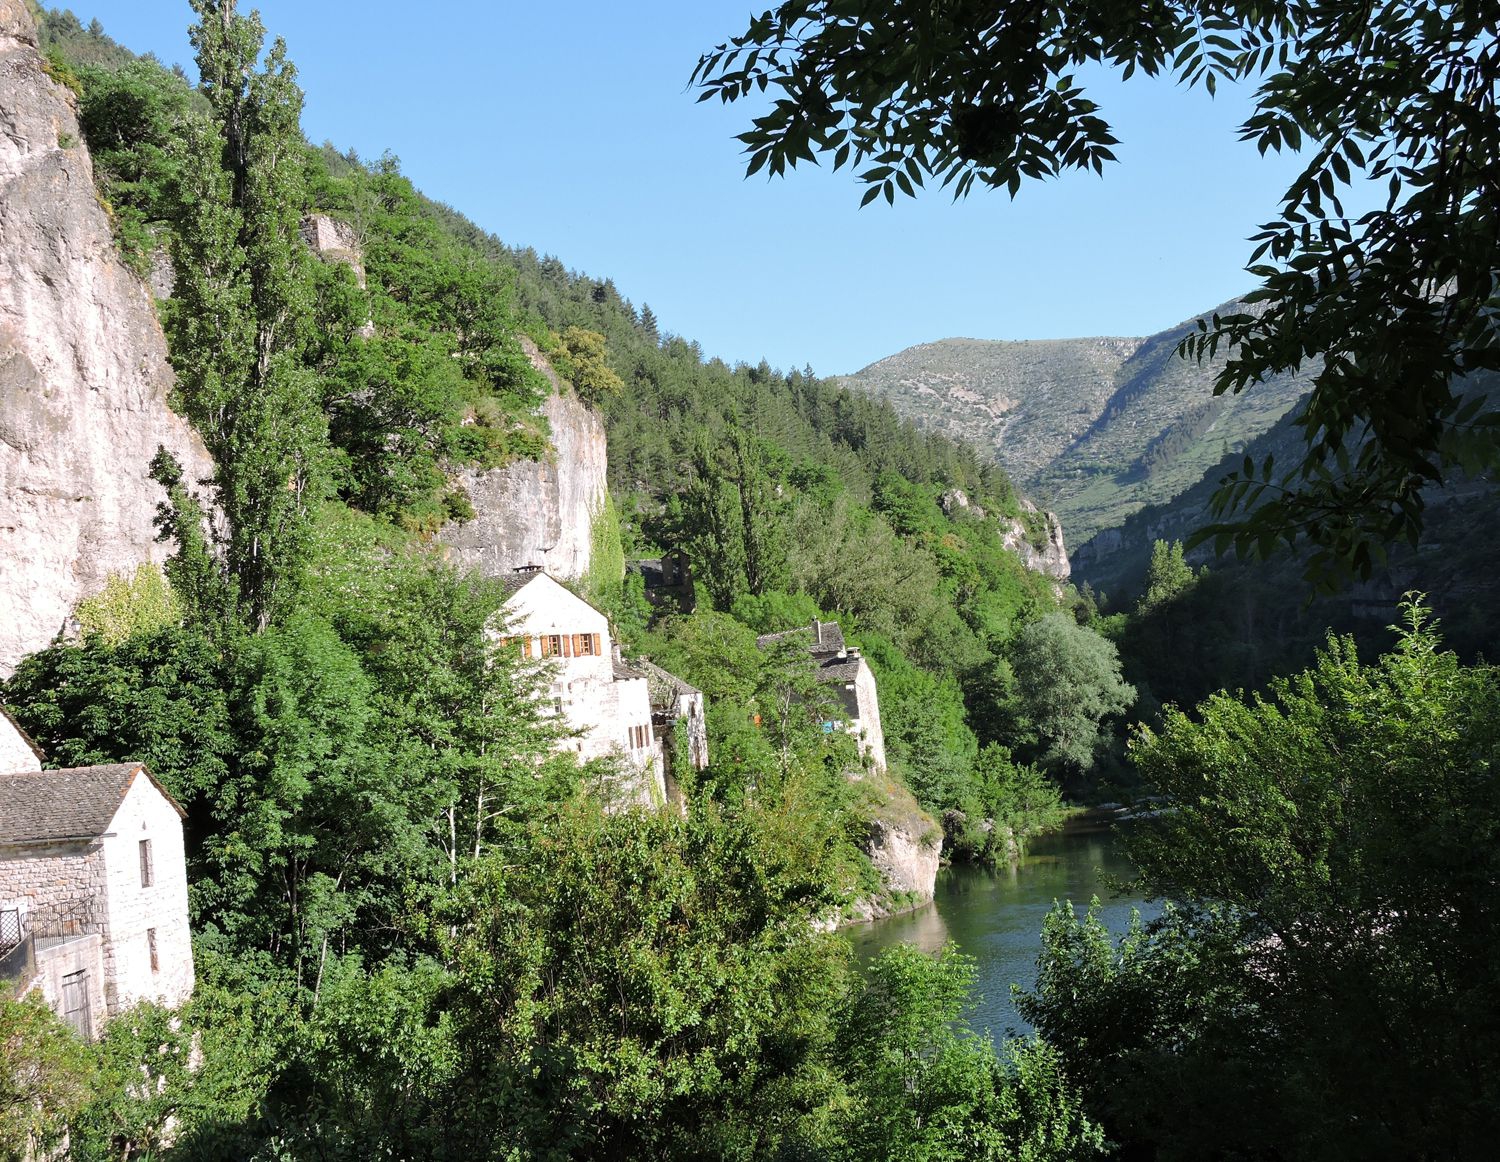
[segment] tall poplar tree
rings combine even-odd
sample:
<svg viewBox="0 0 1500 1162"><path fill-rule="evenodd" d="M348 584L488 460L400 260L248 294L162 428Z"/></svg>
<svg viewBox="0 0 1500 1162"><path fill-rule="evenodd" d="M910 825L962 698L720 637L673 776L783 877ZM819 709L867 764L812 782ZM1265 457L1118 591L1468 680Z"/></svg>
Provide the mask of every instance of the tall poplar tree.
<svg viewBox="0 0 1500 1162"><path fill-rule="evenodd" d="M300 239L304 144L300 129L302 96L282 40L276 40L260 65L265 32L257 14L239 16L234 0L191 0L200 20L190 31L210 116L189 119L184 128L185 155L177 195L173 253L177 279L167 319L182 406L198 428L215 460L214 492L222 518L218 547L240 617L251 630L261 631L287 606L307 557L309 509L324 487L326 423L319 404L316 377L305 365L314 303L310 257Z"/></svg>

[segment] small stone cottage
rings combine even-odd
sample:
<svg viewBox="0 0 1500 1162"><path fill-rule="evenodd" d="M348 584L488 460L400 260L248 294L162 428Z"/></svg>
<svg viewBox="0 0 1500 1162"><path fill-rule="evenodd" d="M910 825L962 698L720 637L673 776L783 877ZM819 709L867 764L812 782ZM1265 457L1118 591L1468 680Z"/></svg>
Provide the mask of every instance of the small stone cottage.
<svg viewBox="0 0 1500 1162"><path fill-rule="evenodd" d="M757 645L763 649L778 641L805 640L814 665L817 679L835 689L848 719L846 728L860 740L862 752L877 769L884 770L887 765L875 678L867 662L856 648L847 646L839 623L814 620L810 626L757 637ZM833 730L838 724L828 722L823 724L826 730Z"/></svg>
<svg viewBox="0 0 1500 1162"><path fill-rule="evenodd" d="M668 798L674 801L681 800L681 785L688 770L699 771L708 766L708 742L704 693L647 659L639 659L630 664L645 675L651 704L653 727L659 742Z"/></svg>
<svg viewBox="0 0 1500 1162"><path fill-rule="evenodd" d="M0 981L22 995L35 990L84 1037L99 1036L105 1020L144 1000L175 1006L186 1001L194 988L181 808L140 762L42 771L40 755L6 714L0 714L0 754L12 761L18 742L29 752L21 769L0 774Z"/></svg>
<svg viewBox="0 0 1500 1162"><path fill-rule="evenodd" d="M518 569L506 582L510 594L501 612L502 621L494 631L500 645L518 649L523 658L546 659L551 667L549 694L558 713L578 735L567 743L585 761L615 754L639 775L628 797L643 805L659 805L667 800L668 755L674 748L664 732L669 711L675 725L682 700L697 694L697 714L702 717L702 694L666 674L681 690L663 695L662 671L646 663L625 662L610 635L607 617L537 567ZM706 764L706 729L697 752ZM660 697L653 699L653 679Z"/></svg>

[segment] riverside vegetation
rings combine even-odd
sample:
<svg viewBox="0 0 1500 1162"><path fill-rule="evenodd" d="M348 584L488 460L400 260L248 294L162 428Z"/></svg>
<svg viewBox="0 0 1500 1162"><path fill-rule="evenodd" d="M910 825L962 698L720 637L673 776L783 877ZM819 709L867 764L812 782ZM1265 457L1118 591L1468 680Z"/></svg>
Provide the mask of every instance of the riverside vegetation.
<svg viewBox="0 0 1500 1162"><path fill-rule="evenodd" d="M1447 880L1496 819L1488 764L1497 676L1444 654L1417 606L1394 654L1368 667L1344 641L1266 700L1215 697L1195 720L1172 711L1131 745L1141 775L1183 805L1136 852L1148 887L1181 901L1164 922L1114 947L1098 927L1063 910L1049 925L1033 1038L995 1049L962 1021L974 973L963 956L896 950L862 971L820 921L878 885L859 845L876 804L907 794L942 823L951 858L994 859L1004 826L1020 834L1058 819L1061 785L1084 790L1121 766L1117 724L1136 697L1091 600L1024 570L995 523L940 499L960 488L994 515L1019 511L1010 481L966 446L913 429L886 406L800 372L723 365L600 282L498 241L416 191L391 157L371 163L301 139L296 79L284 48L226 0L194 0L200 88L62 14L41 14L53 77L73 87L123 252L145 268L164 248L177 278L163 312L183 410L202 431L217 466L206 493L159 457L169 588L148 571L81 611L85 638L32 655L0 693L57 765L142 759L185 806L200 990L182 1015L137 1009L95 1046L78 1045L37 1004L0 1001L0 1150L18 1156L64 1139L75 1158L966 1158L1452 1156L1484 1140L1491 1117L1491 1027L1494 924L1486 866ZM637 580L600 564L583 583L627 642L704 688L713 764L688 787L684 814L605 810L602 773L556 753L535 670L485 643L499 588L445 567L428 544L438 526L467 514L446 470L544 453L534 407L545 388L519 347L528 335L609 425L613 501L594 529L597 562L681 548L695 568L700 600L690 613L648 606ZM823 615L841 620L878 674L891 771L851 782L852 742L818 730L807 668L753 640ZM363 243L366 285L299 245L300 215L315 209L352 223ZM1352 788L1342 761L1352 746L1389 777ZM1168 552L1152 610L1165 606L1178 564ZM1441 807L1421 830L1408 825L1413 802Z"/></svg>

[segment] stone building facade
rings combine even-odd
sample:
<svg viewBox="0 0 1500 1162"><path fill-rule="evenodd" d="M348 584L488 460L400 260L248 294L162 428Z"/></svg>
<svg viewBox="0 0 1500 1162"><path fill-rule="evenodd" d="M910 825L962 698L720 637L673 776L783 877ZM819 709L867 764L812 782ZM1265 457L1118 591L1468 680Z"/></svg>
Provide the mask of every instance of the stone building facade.
<svg viewBox="0 0 1500 1162"><path fill-rule="evenodd" d="M186 1001L194 988L181 808L140 763L42 771L38 759L22 770L0 775L0 979L23 993L39 990L50 1006L85 1036L99 1036L105 1020L145 1000L175 1006ZM20 732L0 717L0 748L8 747L7 728Z"/></svg>
<svg viewBox="0 0 1500 1162"><path fill-rule="evenodd" d="M575 735L567 743L583 761L610 756L618 757L632 777L622 797L646 806L666 802L665 772L646 671L623 661L611 637L606 616L539 569L529 568L515 572L506 582L511 592L493 632L501 646L518 650L523 658L546 660L549 672L549 697Z"/></svg>
<svg viewBox="0 0 1500 1162"><path fill-rule="evenodd" d="M32 770L41 768L44 764L44 757L41 751L9 714L4 707L0 705L0 772Z"/></svg>
<svg viewBox="0 0 1500 1162"><path fill-rule="evenodd" d="M815 667L816 678L834 689L847 716L847 729L859 739L862 752L877 769L884 770L887 764L875 677L868 663L857 648L847 646L839 624L815 619L810 626L758 637L756 642L762 649L784 640L805 640ZM824 723L831 730L837 723Z"/></svg>
<svg viewBox="0 0 1500 1162"><path fill-rule="evenodd" d="M708 766L708 742L704 693L645 658L630 663L646 677L652 713L653 726L658 740L668 800L679 803L682 798L682 785L689 771L701 771Z"/></svg>

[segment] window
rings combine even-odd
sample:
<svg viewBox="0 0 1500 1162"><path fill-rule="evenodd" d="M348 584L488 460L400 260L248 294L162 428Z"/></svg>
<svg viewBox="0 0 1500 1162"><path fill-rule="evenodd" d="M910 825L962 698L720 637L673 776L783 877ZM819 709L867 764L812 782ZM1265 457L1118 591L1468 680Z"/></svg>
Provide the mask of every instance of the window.
<svg viewBox="0 0 1500 1162"><path fill-rule="evenodd" d="M151 971L156 972L160 971L158 948L155 928L148 928L146 934Z"/></svg>
<svg viewBox="0 0 1500 1162"><path fill-rule="evenodd" d="M562 656L562 639L560 634L544 635L541 640L543 657Z"/></svg>
<svg viewBox="0 0 1500 1162"><path fill-rule="evenodd" d="M154 875L152 859L151 839L139 840L139 852L141 883L142 888L153 886L154 881Z"/></svg>
<svg viewBox="0 0 1500 1162"><path fill-rule="evenodd" d="M596 656L600 654L599 634L583 633L576 636L578 643L575 653L585 656Z"/></svg>

